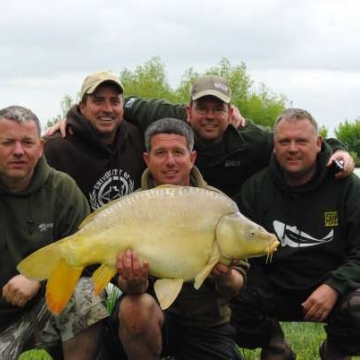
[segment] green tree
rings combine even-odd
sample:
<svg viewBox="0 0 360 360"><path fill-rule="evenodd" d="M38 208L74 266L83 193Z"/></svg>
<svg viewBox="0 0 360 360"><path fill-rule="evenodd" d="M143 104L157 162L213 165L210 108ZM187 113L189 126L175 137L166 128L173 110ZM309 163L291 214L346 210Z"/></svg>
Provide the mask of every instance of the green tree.
<svg viewBox="0 0 360 360"><path fill-rule="evenodd" d="M319 133L322 137L323 138L327 138L328 136L328 129L325 125L321 125L319 128Z"/></svg>
<svg viewBox="0 0 360 360"><path fill-rule="evenodd" d="M63 99L60 104L61 110L61 114L59 114L52 119L48 120L47 123L47 128L51 127L52 126L60 120L65 118L67 113L71 107L75 102L73 98L68 95L64 95Z"/></svg>
<svg viewBox="0 0 360 360"><path fill-rule="evenodd" d="M252 120L257 124L272 127L276 118L286 107L287 99L285 95L276 95L263 84L255 87L254 82L247 73L246 65L242 62L238 65L233 65L225 58L221 59L218 65L210 68L201 73L197 72L192 68L190 68L184 72L177 87L173 88L169 85L165 65L161 61L159 57L155 57L141 65L137 66L133 72L126 68L120 72L119 76L124 86L125 94L148 98L162 98L177 103L189 103L190 89L191 85L197 77L207 74L219 75L227 79L232 91L232 103L236 105L243 116ZM74 101L71 97L65 96L61 104L62 110L62 114L60 114L48 122L48 127L62 118L63 118Z"/></svg>
<svg viewBox="0 0 360 360"><path fill-rule="evenodd" d="M146 62L142 65L137 66L133 72L132 72L126 68L120 73L120 78L124 87L126 95L134 95L146 98L164 98L174 102L174 93L168 82L166 73L165 66L158 57L155 57Z"/></svg>
<svg viewBox="0 0 360 360"><path fill-rule="evenodd" d="M340 123L338 127L335 130L335 134L338 139L346 146L351 153L355 153L357 157L360 157L360 118L356 118L354 122L345 121L344 123Z"/></svg>

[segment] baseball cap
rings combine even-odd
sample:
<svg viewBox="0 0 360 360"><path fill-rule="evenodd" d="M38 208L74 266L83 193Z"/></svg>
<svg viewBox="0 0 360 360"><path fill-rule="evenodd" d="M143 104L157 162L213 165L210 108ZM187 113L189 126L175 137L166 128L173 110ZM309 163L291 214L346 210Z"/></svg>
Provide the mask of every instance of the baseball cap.
<svg viewBox="0 0 360 360"><path fill-rule="evenodd" d="M105 82L111 82L115 84L120 88L120 92L123 93L124 89L122 84L118 76L113 73L106 71L102 71L100 72L96 72L87 76L84 80L81 89L80 95L80 99L83 99L84 94L92 94L96 89L99 85Z"/></svg>
<svg viewBox="0 0 360 360"><path fill-rule="evenodd" d="M190 92L192 100L196 100L202 97L210 95L214 96L226 103L229 103L231 99L231 91L229 86L226 80L220 76L212 75L206 75L198 78L193 85Z"/></svg>

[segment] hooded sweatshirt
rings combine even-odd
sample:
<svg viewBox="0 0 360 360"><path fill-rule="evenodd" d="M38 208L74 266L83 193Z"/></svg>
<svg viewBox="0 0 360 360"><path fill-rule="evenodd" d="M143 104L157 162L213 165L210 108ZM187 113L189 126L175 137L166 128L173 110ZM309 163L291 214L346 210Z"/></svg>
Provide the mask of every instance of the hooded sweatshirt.
<svg viewBox="0 0 360 360"><path fill-rule="evenodd" d="M66 174L56 171L48 166L44 158L41 158L36 166L33 178L29 186L24 190L14 193L0 182L0 289L13 277L18 274L16 267L19 262L36 250L75 232L81 222L90 212L86 199L71 178ZM25 307L13 306L0 297L0 327L13 321L34 304L38 297L33 298Z"/></svg>
<svg viewBox="0 0 360 360"><path fill-rule="evenodd" d="M132 192L140 186L140 179L145 166L143 159L143 137L137 128L133 125L124 121L120 123L114 142L110 145L103 144L97 131L90 122L81 115L78 105L74 105L67 114L67 125L71 127L73 135L68 132L65 139L56 134L46 139L44 151L49 165L70 175L76 182L88 200L92 211L104 205L110 201L128 194Z"/></svg>
<svg viewBox="0 0 360 360"><path fill-rule="evenodd" d="M265 261L259 258L253 261L253 267L262 266L263 277L279 290L309 293L322 284L328 284L342 294L360 288L360 179L354 174L340 180L335 179L326 166L328 160L331 154L330 148L324 143L321 151L318 155L316 172L310 181L300 186L292 187L288 186L285 180L283 172L274 155L268 168L255 175L244 184L238 204L242 212L253 220L262 225L269 231L276 234L281 244L275 253L271 263L265 265Z"/></svg>

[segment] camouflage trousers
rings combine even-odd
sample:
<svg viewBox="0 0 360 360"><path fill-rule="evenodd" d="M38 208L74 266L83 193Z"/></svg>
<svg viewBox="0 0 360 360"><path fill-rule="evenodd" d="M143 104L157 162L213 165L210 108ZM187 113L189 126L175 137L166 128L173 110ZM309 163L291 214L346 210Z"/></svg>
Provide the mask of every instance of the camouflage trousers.
<svg viewBox="0 0 360 360"><path fill-rule="evenodd" d="M59 343L64 342L74 337L82 331L101 320L107 318L109 314L105 306L105 300L104 296L95 297L93 294L93 286L90 278L81 278L78 283L71 299L65 308L59 316L52 315L47 309L44 298L40 299L37 304L20 318L5 328L0 333L0 360L11 360L18 359L20 353L28 349L36 347L42 347L46 348Z"/></svg>

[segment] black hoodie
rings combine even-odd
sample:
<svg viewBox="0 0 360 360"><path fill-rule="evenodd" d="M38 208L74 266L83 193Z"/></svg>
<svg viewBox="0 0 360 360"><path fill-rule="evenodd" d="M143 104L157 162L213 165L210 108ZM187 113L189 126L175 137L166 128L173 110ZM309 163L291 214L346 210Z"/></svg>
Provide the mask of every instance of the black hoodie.
<svg viewBox="0 0 360 360"><path fill-rule="evenodd" d="M261 264L267 280L278 288L287 291L311 291L322 283L326 283L334 288L341 294L360 288L360 179L353 174L344 179L336 180L326 166L328 159L331 154L330 148L324 143L321 151L318 156L317 170L312 179L306 184L295 187L289 187L284 179L284 175L274 155L268 168L263 170L248 180L243 186L240 197L237 202L242 212L253 220L262 225L269 231L275 233L281 243L270 264L265 265L263 259L256 259L254 266Z"/></svg>
<svg viewBox="0 0 360 360"><path fill-rule="evenodd" d="M128 194L139 188L141 175L145 167L143 159L143 137L137 128L132 124L122 121L117 131L114 142L109 146L102 143L97 131L88 120L83 117L76 104L70 110L67 116L67 125L71 126L73 135L68 132L64 140L58 133L46 139L44 152L48 163L53 167L70 175L76 182L88 200L92 211L117 198Z"/></svg>

